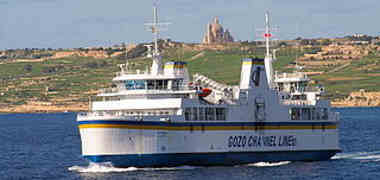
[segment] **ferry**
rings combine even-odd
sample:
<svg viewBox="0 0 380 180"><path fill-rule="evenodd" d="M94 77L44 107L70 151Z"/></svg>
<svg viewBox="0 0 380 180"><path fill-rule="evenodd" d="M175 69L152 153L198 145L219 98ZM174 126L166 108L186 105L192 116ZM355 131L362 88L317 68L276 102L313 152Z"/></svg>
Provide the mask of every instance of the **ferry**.
<svg viewBox="0 0 380 180"><path fill-rule="evenodd" d="M128 68L128 63L120 65L121 70L113 79L113 87L101 90L97 95L97 100L90 100L90 111L78 113L77 120L80 133L82 153L83 157L94 163L110 162L114 167L169 167L186 165L195 166L237 165L260 162L301 161L314 161L327 160L342 150L339 146L339 114L331 109L330 102L321 98L325 90L321 87L310 87L310 80L304 72L282 73L273 72L272 63L275 59L270 50L269 43L271 36L268 13L265 14L266 30L265 34L266 48L265 58L242 58L241 63L241 75L240 84L236 86L230 86L220 83L200 74L189 76L186 62L176 61L163 63L157 44L159 28L157 12L157 7L154 7L154 22L150 25L154 36L154 49L150 51L153 62L151 68L146 71L132 70Z"/></svg>

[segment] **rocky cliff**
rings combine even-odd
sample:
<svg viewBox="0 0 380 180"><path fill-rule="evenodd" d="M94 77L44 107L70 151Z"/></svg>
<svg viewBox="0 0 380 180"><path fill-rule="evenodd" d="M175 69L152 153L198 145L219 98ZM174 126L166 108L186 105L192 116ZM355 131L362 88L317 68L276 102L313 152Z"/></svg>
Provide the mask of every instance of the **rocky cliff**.
<svg viewBox="0 0 380 180"><path fill-rule="evenodd" d="M339 101L335 101L331 103L335 106L351 107L349 106L380 106L380 92L366 92L365 90L361 90L358 92L354 92L350 93L350 95L344 99Z"/></svg>

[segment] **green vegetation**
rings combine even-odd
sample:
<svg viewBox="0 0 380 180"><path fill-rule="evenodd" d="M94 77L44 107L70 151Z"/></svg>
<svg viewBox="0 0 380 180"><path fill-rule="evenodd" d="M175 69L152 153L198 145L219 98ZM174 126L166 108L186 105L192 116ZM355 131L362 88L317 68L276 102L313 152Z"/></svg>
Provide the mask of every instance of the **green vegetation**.
<svg viewBox="0 0 380 180"><path fill-rule="evenodd" d="M318 76L312 78L319 81L326 86L328 91L328 95L333 98L340 98L346 96L351 92L356 91L363 89L370 91L380 91L380 56L375 55L371 55L360 60L352 61L351 65L337 72L328 73Z"/></svg>
<svg viewBox="0 0 380 180"><path fill-rule="evenodd" d="M44 101L53 101L57 99L68 99L69 101L83 99L87 100L88 98L83 96L88 96L87 92L112 85L110 81L118 70L117 64L124 63L126 60L110 59L98 59L78 57L71 57L73 58L68 58L44 61L42 62L15 62L5 63L0 65L0 92L4 92L4 95L0 96L0 103L5 103L13 105L22 104L29 100ZM134 60L131 65L137 68L142 68L150 62L142 60Z"/></svg>
<svg viewBox="0 0 380 180"><path fill-rule="evenodd" d="M117 64L125 63L124 54L117 58L99 59L80 57L74 57L52 60L29 62L3 62L0 66L0 104L20 105L30 101L47 101L63 103L68 102L86 102L89 96L95 94L95 90L106 88L111 86L111 80L119 70ZM240 46L233 46L220 50L191 50L182 48L177 46L166 48L163 53L164 57L164 61L181 60L188 62L189 70L191 74L200 73L205 75L220 82L232 85L238 84L240 80L241 59L247 57L263 57L265 49L254 44L247 43ZM317 76L312 76L311 78L326 86L329 98L333 99L347 96L350 92L365 89L369 91L380 91L380 55L375 52L370 55L360 60L352 60L350 65L343 68L338 71ZM311 53L320 51L320 47L305 49L301 50L297 48L287 47L281 46L277 52L277 60L274 64L275 71L290 72L294 70L294 60L305 53ZM144 46L139 46L139 50L135 50L129 61L130 66L134 69L139 69L144 70L151 65L151 61L138 55L145 52ZM340 65L328 66L313 67L312 71L322 71L327 72Z"/></svg>

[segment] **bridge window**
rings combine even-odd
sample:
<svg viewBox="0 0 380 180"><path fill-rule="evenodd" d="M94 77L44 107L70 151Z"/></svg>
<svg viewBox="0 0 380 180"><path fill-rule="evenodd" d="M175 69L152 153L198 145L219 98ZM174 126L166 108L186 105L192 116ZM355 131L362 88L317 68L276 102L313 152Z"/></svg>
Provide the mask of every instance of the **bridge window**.
<svg viewBox="0 0 380 180"><path fill-rule="evenodd" d="M291 108L290 111L290 115L292 120L328 120L328 108Z"/></svg>
<svg viewBox="0 0 380 180"><path fill-rule="evenodd" d="M134 81L132 80L129 80L125 81L125 88L129 90L135 89L134 88Z"/></svg>
<svg viewBox="0 0 380 180"><path fill-rule="evenodd" d="M136 80L135 83L135 88L138 89L145 89L145 82L147 81L141 80Z"/></svg>
<svg viewBox="0 0 380 180"><path fill-rule="evenodd" d="M146 81L144 80L126 80L125 82L124 80L125 88L128 90L143 89L145 89L145 85Z"/></svg>
<svg viewBox="0 0 380 180"><path fill-rule="evenodd" d="M172 90L179 90L181 85L182 85L183 81L182 79L174 79L176 80L172 80Z"/></svg>
<svg viewBox="0 0 380 180"><path fill-rule="evenodd" d="M157 90L166 89L168 88L168 80L147 80L147 89L153 90Z"/></svg>
<svg viewBox="0 0 380 180"><path fill-rule="evenodd" d="M156 88L154 89L167 89L168 80L156 80Z"/></svg>
<svg viewBox="0 0 380 180"><path fill-rule="evenodd" d="M308 108L302 108L301 117L302 117L301 120L310 120L310 116L311 118L310 113L310 109Z"/></svg>
<svg viewBox="0 0 380 180"><path fill-rule="evenodd" d="M300 120L300 113L301 115L300 110L299 108L292 108L291 111L290 115L291 113L291 119L294 120Z"/></svg>
<svg viewBox="0 0 380 180"><path fill-rule="evenodd" d="M193 107L191 112L192 120L194 121L199 120L198 117L198 108L194 107Z"/></svg>
<svg viewBox="0 0 380 180"><path fill-rule="evenodd" d="M155 85L154 80L147 80L147 88L150 89L154 89Z"/></svg>
<svg viewBox="0 0 380 180"><path fill-rule="evenodd" d="M225 108L216 108L216 119L219 120L226 120L226 115Z"/></svg>
<svg viewBox="0 0 380 180"><path fill-rule="evenodd" d="M322 119L324 120L328 120L328 109L327 108L323 108L322 111Z"/></svg>
<svg viewBox="0 0 380 180"><path fill-rule="evenodd" d="M202 120L200 121L205 120L205 109L201 107L200 109L199 107L199 120Z"/></svg>
<svg viewBox="0 0 380 180"><path fill-rule="evenodd" d="M184 113L186 122L187 121L205 121L226 120L226 115L227 111L226 108L222 108L206 107L202 107L196 108L198 107L193 107L191 108L185 108L185 113Z"/></svg>
<svg viewBox="0 0 380 180"><path fill-rule="evenodd" d="M315 108L311 108L310 111L311 116L311 120L316 120L316 112Z"/></svg>
<svg viewBox="0 0 380 180"><path fill-rule="evenodd" d="M212 120L215 120L215 117L214 108L207 108L205 109L206 111L206 120L210 120L208 121Z"/></svg>
<svg viewBox="0 0 380 180"><path fill-rule="evenodd" d="M185 108L185 114L184 112L185 116L185 120L188 121L192 120L191 119L191 115L190 117L191 112L191 108Z"/></svg>

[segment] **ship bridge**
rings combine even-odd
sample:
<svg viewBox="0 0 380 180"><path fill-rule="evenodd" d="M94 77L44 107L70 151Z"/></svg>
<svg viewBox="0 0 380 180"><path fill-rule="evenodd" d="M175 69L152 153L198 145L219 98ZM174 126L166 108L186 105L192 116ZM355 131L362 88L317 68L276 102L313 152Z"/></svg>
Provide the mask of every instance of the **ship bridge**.
<svg viewBox="0 0 380 180"><path fill-rule="evenodd" d="M106 89L102 89L98 95L99 96L109 97L112 96L127 96L131 97L136 96L141 96L145 97L163 95L168 95L178 97L177 95L188 96L197 92L189 87L189 78L186 66L188 64L185 62L180 62L168 62L165 64L163 73L155 74L150 73L147 71L143 72L137 71L132 73L122 66L121 70L113 80L113 87Z"/></svg>

